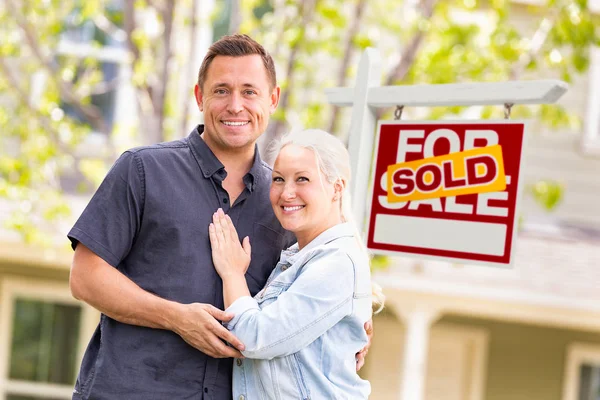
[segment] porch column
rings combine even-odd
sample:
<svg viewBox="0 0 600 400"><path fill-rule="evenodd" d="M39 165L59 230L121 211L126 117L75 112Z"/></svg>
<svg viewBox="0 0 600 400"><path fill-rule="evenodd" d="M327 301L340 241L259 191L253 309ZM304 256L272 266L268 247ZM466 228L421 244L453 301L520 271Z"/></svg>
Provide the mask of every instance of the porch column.
<svg viewBox="0 0 600 400"><path fill-rule="evenodd" d="M405 328L405 333L402 366L402 376L399 400L423 400L426 375L426 365L428 353L429 335L430 328L433 322L438 318L440 314L439 310L418 307L401 313Z"/></svg>

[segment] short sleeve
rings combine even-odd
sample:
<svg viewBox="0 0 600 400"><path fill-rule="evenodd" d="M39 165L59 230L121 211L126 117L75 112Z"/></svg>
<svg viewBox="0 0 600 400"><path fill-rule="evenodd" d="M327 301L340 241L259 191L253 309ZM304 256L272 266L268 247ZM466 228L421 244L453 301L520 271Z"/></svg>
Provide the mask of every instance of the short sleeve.
<svg viewBox="0 0 600 400"><path fill-rule="evenodd" d="M108 263L115 267L126 257L130 250L140 227L144 204L144 173L142 161L136 153L126 151L115 163L75 224L68 234L73 250L80 242Z"/></svg>

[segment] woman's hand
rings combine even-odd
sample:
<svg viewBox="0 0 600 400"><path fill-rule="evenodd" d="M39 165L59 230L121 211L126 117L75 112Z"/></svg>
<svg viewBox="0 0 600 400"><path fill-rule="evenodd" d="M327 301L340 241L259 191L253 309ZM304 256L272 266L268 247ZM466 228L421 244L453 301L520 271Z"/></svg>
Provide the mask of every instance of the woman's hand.
<svg viewBox="0 0 600 400"><path fill-rule="evenodd" d="M217 212L213 214L213 221L209 226L209 237L211 242L213 263L217 272L223 280L233 276L243 276L248 268L251 257L251 248L248 236L243 239L243 244L240 243L237 232L229 216L224 214L220 207Z"/></svg>

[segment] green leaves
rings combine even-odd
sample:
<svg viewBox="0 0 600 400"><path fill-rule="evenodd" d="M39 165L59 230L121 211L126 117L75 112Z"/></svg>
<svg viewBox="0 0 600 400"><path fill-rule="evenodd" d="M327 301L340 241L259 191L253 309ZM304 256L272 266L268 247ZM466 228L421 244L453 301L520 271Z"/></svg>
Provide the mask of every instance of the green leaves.
<svg viewBox="0 0 600 400"><path fill-rule="evenodd" d="M351 113L340 110L339 124L334 123L332 109L325 101L324 88L336 86L352 86L360 54L366 47L376 47L382 55L384 79L389 78L396 84L503 81L509 79L530 79L543 76L574 80L589 69L589 45L600 44L600 16L589 13L586 0L549 0L542 6L527 6L507 0L422 0L413 2L392 0L251 0L241 2L241 32L249 34L265 46L275 58L279 80L288 101L274 113L271 123L300 124L307 127L336 128L336 134L347 131ZM0 90L5 100L0 108L0 149L11 149L0 157L0 195L15 204L15 213L8 224L32 241L39 223L31 223L32 216L57 220L67 215L61 195L61 181L69 172L83 176L78 185L88 192L98 185L110 163L110 146L102 151L82 153L76 150L91 130L91 122L74 109L64 92L65 85L85 106L92 103L92 94L103 86L102 65L95 57L80 56L73 48L70 55L58 55L58 45L64 35L99 48L115 41L111 37L116 29L123 35L126 19L137 24L128 38L134 46L122 68L130 68L131 102L138 102L140 115L115 122L108 143L118 150L143 142L145 132L139 132L139 119L150 118L160 110L164 117L158 129L164 138L181 137L182 100L190 95L183 82L193 85L195 77L185 77L174 84L162 83L164 16L159 9L168 3L134 0L135 15L128 19L124 9L116 3L99 0L10 0L14 6L0 9L0 57L8 66L0 69ZM559 105L514 105L512 118L534 119L553 129L581 130L581 118ZM172 53L176 56L168 62L169 77L174 81L182 75L193 58L181 50L189 37L192 0L177 1ZM545 208L555 208L562 198L563 188L556 182L545 181L530 188L530 194ZM205 24L218 24L215 35L225 34L229 25L230 2L216 0L213 18L199 21L199 29L210 30ZM466 107L437 107L418 110L419 119L462 118ZM503 118L502 106L480 107L481 118ZM163 90L168 95L159 107L155 94ZM26 33L33 33L37 48L33 48ZM50 61L46 66L36 55L36 50ZM403 72L397 76L390 75L403 62ZM428 16L428 4L432 4L432 16ZM119 42L121 51L126 45L126 40Z"/></svg>
<svg viewBox="0 0 600 400"><path fill-rule="evenodd" d="M550 180L543 180L529 187L529 191L532 195L535 201L543 208L548 211L551 211L557 207L563 199L564 189L563 185L558 182Z"/></svg>

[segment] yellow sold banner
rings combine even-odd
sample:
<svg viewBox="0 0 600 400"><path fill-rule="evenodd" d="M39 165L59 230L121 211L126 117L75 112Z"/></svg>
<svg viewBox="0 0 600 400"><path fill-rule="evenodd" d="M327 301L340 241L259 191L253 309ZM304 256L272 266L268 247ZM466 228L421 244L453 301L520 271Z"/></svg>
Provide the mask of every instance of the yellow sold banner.
<svg viewBox="0 0 600 400"><path fill-rule="evenodd" d="M387 197L389 202L393 203L478 193L505 191L506 187L506 180L501 145L493 145L444 155L391 165L387 169Z"/></svg>

